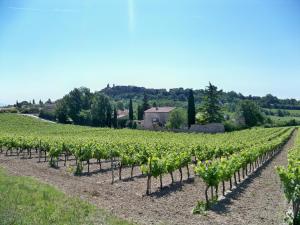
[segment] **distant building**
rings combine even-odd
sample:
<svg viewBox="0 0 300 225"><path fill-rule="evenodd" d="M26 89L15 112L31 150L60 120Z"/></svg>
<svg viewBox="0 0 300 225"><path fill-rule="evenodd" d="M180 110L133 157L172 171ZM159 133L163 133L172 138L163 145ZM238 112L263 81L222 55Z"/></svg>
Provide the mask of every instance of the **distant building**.
<svg viewBox="0 0 300 225"><path fill-rule="evenodd" d="M144 112L144 119L143 124L144 128L149 129L151 129L159 127L165 127L166 124L169 117L170 112L174 110L176 108L172 107L154 107L149 109Z"/></svg>
<svg viewBox="0 0 300 225"><path fill-rule="evenodd" d="M118 110L117 113L117 118L120 119L124 119L129 116L129 110L123 110L125 111L121 110Z"/></svg>

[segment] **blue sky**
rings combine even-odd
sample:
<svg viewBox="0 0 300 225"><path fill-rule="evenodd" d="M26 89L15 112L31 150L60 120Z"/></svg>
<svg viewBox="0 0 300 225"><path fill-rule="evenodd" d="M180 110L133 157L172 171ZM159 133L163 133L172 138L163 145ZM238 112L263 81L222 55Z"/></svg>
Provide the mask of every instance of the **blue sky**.
<svg viewBox="0 0 300 225"><path fill-rule="evenodd" d="M17 100L59 98L75 87L88 86L92 91L102 89L107 83L119 85L127 84L158 88L182 87L199 89L205 87L209 81L226 91L234 90L243 94L262 95L271 93L281 97L300 98L300 0L294 0L141 0L0 0L0 103L13 103Z"/></svg>

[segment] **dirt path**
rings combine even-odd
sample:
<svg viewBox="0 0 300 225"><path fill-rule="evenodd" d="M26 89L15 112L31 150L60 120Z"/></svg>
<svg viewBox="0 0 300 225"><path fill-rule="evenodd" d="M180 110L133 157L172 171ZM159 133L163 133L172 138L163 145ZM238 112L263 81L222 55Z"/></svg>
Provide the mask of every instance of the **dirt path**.
<svg viewBox="0 0 300 225"><path fill-rule="evenodd" d="M10 173L25 176L32 176L44 182L54 185L68 194L74 196L78 196L120 217L142 224L201 224L205 225L212 224L261 225L281 224L287 205L281 189L280 181L275 171L274 167L278 165L285 165L287 162L287 150L292 146L295 134L290 141L285 145L283 150L271 161L244 182L223 201L222 201L211 211L206 216L196 215L191 215L191 211L198 200L203 200L204 186L200 179L192 175L193 179L188 181L186 179L186 171L184 171L184 183L170 186L171 180L169 176L163 177L163 182L166 187L162 191L158 191L159 181L153 180L153 192L152 196L145 196L146 184L146 177L142 176L138 168L134 170L134 180L126 179L122 181L118 181L113 185L110 184L111 180L111 174L108 163L104 163L100 173L97 163L91 166L92 175L86 176L76 177L69 173L67 168L71 165L74 165L74 161L70 161L66 168L61 161L60 165L60 169L49 168L48 163L37 163L37 158L29 159L22 159L16 156L8 156L0 155L0 166L6 168ZM130 177L130 168L124 170L122 174L124 178ZM175 174L175 179L178 180L180 174Z"/></svg>
<svg viewBox="0 0 300 225"><path fill-rule="evenodd" d="M50 123L54 123L55 125L56 122L49 120L41 118L37 115L31 114L17 114L17 115L30 117L35 119Z"/></svg>

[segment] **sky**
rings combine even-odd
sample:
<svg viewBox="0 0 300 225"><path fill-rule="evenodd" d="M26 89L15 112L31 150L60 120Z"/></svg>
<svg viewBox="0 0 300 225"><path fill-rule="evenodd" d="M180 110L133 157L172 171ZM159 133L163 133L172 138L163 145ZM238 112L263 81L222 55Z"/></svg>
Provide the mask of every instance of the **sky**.
<svg viewBox="0 0 300 225"><path fill-rule="evenodd" d="M86 86L93 91L100 90L108 84L145 86L151 88L170 88L179 87L199 89L205 88L209 81L225 91L232 91L261 96L271 93L282 98L300 98L300 0L294 0L124 0L0 0L0 103L8 104L23 100L39 99L46 100L50 98L54 100L60 98L75 87Z"/></svg>

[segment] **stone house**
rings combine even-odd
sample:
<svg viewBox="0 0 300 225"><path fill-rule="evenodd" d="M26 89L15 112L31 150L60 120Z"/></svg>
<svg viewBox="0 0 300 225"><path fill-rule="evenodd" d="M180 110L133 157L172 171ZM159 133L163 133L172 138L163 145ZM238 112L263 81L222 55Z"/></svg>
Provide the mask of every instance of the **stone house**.
<svg viewBox="0 0 300 225"><path fill-rule="evenodd" d="M144 112L144 116L143 127L147 129L152 129L161 127L165 127L166 124L169 117L170 112L176 108L172 107L154 107L149 109Z"/></svg>

